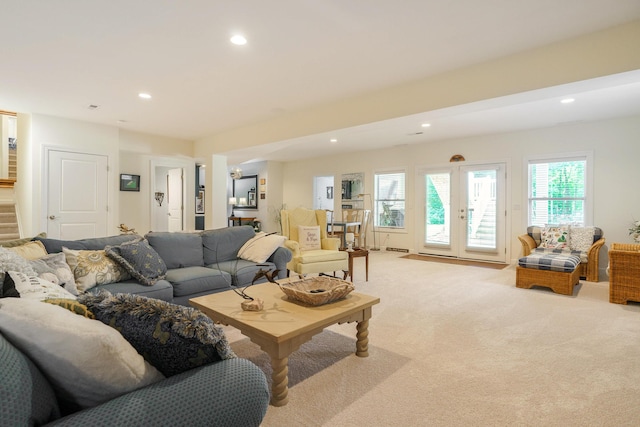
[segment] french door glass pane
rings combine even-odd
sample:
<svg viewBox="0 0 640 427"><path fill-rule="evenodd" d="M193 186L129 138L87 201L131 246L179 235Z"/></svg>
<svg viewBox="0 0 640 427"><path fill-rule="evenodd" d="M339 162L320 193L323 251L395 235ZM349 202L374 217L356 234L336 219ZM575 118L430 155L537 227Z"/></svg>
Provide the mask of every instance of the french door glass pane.
<svg viewBox="0 0 640 427"><path fill-rule="evenodd" d="M494 168L490 170L467 171L467 234L466 247L487 248L495 249L497 246L497 226L496 209L497 203L496 192L497 172Z"/></svg>
<svg viewBox="0 0 640 427"><path fill-rule="evenodd" d="M451 176L449 173L425 174L426 186L426 213L425 236L425 244L450 245L450 198Z"/></svg>

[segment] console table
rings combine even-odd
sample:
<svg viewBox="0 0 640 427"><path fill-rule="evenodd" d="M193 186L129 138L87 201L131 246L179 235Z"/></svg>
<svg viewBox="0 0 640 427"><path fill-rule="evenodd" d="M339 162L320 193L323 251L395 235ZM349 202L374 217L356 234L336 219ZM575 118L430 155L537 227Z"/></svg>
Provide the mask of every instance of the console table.
<svg viewBox="0 0 640 427"><path fill-rule="evenodd" d="M238 226L242 225L243 222L251 222L251 226L256 219L256 217L246 217L230 216L228 219L231 225L231 226L235 226L237 221Z"/></svg>

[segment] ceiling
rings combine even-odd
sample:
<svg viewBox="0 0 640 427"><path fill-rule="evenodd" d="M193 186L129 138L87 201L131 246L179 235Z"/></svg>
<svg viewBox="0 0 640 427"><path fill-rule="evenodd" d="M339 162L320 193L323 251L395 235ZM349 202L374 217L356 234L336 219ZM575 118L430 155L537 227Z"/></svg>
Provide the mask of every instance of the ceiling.
<svg viewBox="0 0 640 427"><path fill-rule="evenodd" d="M431 0L322 0L249 0L235 1L79 0L22 0L4 3L0 23L2 70L0 74L0 109L57 116L191 141L233 129L418 80L441 73L640 19L640 0L616 0L614 8L609 0ZM619 116L640 114L640 76L634 72L625 74L369 124L227 153L232 163L269 159L288 160L340 152L379 148L481 134L501 132ZM246 46L232 45L228 39L238 31L249 39ZM559 99L569 95L577 99L573 104L561 105ZM151 93L152 99L138 99L139 92ZM426 120L433 125L427 129L418 125ZM328 144L329 138L338 138L338 144Z"/></svg>

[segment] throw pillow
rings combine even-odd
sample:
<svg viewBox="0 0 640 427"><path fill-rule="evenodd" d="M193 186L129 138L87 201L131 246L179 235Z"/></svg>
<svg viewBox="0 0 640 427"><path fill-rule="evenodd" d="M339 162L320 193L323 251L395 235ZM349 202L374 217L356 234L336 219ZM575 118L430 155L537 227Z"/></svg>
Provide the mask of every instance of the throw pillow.
<svg viewBox="0 0 640 427"><path fill-rule="evenodd" d="M47 252L42 242L38 241L32 241L19 246L15 246L8 248L24 258L28 260L32 260L40 258L46 256Z"/></svg>
<svg viewBox="0 0 640 427"><path fill-rule="evenodd" d="M112 294L107 291L101 290L94 294L88 293L79 296L78 300L89 308L100 321L117 329L147 361L168 377L211 362L236 357L229 345L221 327L215 325L211 319L196 309L169 303L161 300L136 295L121 293Z"/></svg>
<svg viewBox="0 0 640 427"><path fill-rule="evenodd" d="M321 249L320 228L319 226L305 226L299 225L298 228L299 244L301 250L317 250Z"/></svg>
<svg viewBox="0 0 640 427"><path fill-rule="evenodd" d="M0 247L0 280L4 280L5 273L10 270L13 271L17 271L25 273L25 274L35 276L36 273L27 260L22 257L13 251L3 247Z"/></svg>
<svg viewBox="0 0 640 427"><path fill-rule="evenodd" d="M541 248L560 249L569 248L569 226L565 225L559 226L548 226L542 229L541 238Z"/></svg>
<svg viewBox="0 0 640 427"><path fill-rule="evenodd" d="M42 232L37 235L33 237L29 237L20 239L10 240L0 241L0 246L8 248L11 247L19 246L34 240L34 239L39 238L46 238L46 232Z"/></svg>
<svg viewBox="0 0 640 427"><path fill-rule="evenodd" d="M41 301L48 298L62 298L75 299L76 297L62 287L51 282L40 278L34 275L30 276L20 272L10 271L5 276L5 282L9 281L14 283L15 288L19 294L20 298L35 299Z"/></svg>
<svg viewBox="0 0 640 427"><path fill-rule="evenodd" d="M112 399L120 395L163 379L162 375L142 358L130 344L115 330L98 321L79 316L61 307L36 301L16 298L0 299L0 330L4 336L34 361L49 379L62 406L68 411L91 407Z"/></svg>
<svg viewBox="0 0 640 427"><path fill-rule="evenodd" d="M150 246L147 240L142 239L136 241L126 242L118 246L106 246L105 251L107 255L118 263L132 276L143 284L151 286L161 279L166 278L167 267L165 263L158 253Z"/></svg>
<svg viewBox="0 0 640 427"><path fill-rule="evenodd" d="M55 298L51 298L43 300L46 303L57 305L66 309L74 313L90 319L95 319L95 315L84 305L80 303L75 299Z"/></svg>
<svg viewBox="0 0 640 427"><path fill-rule="evenodd" d="M267 234L263 232L259 232L252 238L247 241L240 249L238 253L239 258L258 263L264 263L275 251L279 247L283 246L286 237L284 236L273 234Z"/></svg>
<svg viewBox="0 0 640 427"><path fill-rule="evenodd" d="M11 278L9 274L5 274L1 289L0 290L0 298L5 298L9 297L20 298L20 295L15 286L15 282Z"/></svg>
<svg viewBox="0 0 640 427"><path fill-rule="evenodd" d="M74 295L77 295L78 293L73 273L67 263L64 253L56 253L47 255L39 259L29 261L29 263L33 268L38 276L43 279L51 281L51 282L64 287L68 291Z"/></svg>
<svg viewBox="0 0 640 427"><path fill-rule="evenodd" d="M583 252L588 252L594 241L595 227L590 226L588 227L571 227L570 232L570 249Z"/></svg>
<svg viewBox="0 0 640 427"><path fill-rule="evenodd" d="M113 283L129 279L131 278L130 274L122 267L107 256L104 250L74 250L62 247L68 265L73 273L77 288L79 292L84 292L98 285Z"/></svg>

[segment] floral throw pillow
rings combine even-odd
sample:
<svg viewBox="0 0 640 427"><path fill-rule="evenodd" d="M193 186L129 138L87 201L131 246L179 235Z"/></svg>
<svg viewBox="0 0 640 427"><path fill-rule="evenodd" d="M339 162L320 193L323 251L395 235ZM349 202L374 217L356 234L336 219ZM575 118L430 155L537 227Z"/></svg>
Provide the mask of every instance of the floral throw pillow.
<svg viewBox="0 0 640 427"><path fill-rule="evenodd" d="M130 274L122 267L107 256L104 250L74 250L63 247L63 252L65 255L67 263L74 275L77 289L80 293L84 292L98 285L102 285L126 280L131 278Z"/></svg>
<svg viewBox="0 0 640 427"><path fill-rule="evenodd" d="M562 249L569 248L569 226L566 226L550 226L546 227L542 230L541 237L541 243L540 247L544 248L555 249Z"/></svg>

